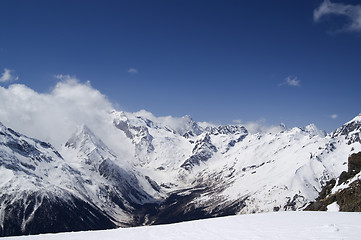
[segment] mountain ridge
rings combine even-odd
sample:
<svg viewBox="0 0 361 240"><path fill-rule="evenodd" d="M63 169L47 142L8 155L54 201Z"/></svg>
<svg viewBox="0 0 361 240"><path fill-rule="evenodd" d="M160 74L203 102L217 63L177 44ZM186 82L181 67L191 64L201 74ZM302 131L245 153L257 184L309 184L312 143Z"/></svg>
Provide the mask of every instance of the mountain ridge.
<svg viewBox="0 0 361 240"><path fill-rule="evenodd" d="M282 126L276 131L269 132L249 133L245 127L238 125L217 126L210 124L198 124L189 116L176 119L169 117L157 117L146 111L131 113L113 111L108 115L110 134L116 134L118 141L112 143L111 149L85 125L80 125L57 152L50 144L26 137L0 124L0 169L4 183L0 187L3 193L6 185L14 188L15 194L21 194L14 183L18 179L22 179L23 189L35 193L42 189L58 202L64 196L85 203L80 206L93 206L93 215L99 214L107 219L108 227L165 223L236 214L303 209L308 203L316 198L328 181L347 169L347 165L344 161L350 154L361 151L361 119L359 115L330 134L321 131L313 124L303 127L286 128ZM15 213L9 214L4 211L9 197L2 193L0 219L3 225L8 217L14 218ZM1 235L34 233L18 226L12 233L6 232L2 229ZM42 170L34 163L41 154ZM14 177L18 168L23 169L21 177ZM57 231L72 230L70 225ZM27 221L36 224L36 218L32 218ZM32 175L37 185L28 180ZM90 230L94 220L89 220L88 225ZM22 227L23 221L18 220L16 224ZM50 162L49 153L55 160ZM52 182L46 183L51 176ZM128 148L121 147L124 143Z"/></svg>

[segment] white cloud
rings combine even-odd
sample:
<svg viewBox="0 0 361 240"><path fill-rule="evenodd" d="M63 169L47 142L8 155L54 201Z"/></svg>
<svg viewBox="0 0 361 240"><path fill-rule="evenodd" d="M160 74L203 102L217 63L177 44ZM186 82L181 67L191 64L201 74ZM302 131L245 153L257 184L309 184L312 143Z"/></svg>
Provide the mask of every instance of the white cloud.
<svg viewBox="0 0 361 240"><path fill-rule="evenodd" d="M130 68L128 71L128 73L133 74L137 74L138 72L138 70L134 68Z"/></svg>
<svg viewBox="0 0 361 240"><path fill-rule="evenodd" d="M279 86L286 85L295 87L299 87L300 85L300 80L296 77L289 76L285 78L284 82L280 83Z"/></svg>
<svg viewBox="0 0 361 240"><path fill-rule="evenodd" d="M333 119L339 118L338 117L338 115L337 114L333 114L329 116Z"/></svg>
<svg viewBox="0 0 361 240"><path fill-rule="evenodd" d="M115 130L109 113L114 109L112 105L105 96L91 86L89 82L85 83L81 83L76 79L69 76L65 76L65 80L58 82L54 88L48 93L39 93L21 84L13 84L6 88L0 86L0 121L7 126L26 135L45 141L49 142L59 149L61 145L65 143L80 124L85 124L109 146L119 154L124 154L128 152L129 146L118 146L118 142L124 142L119 139L122 135L109 134Z"/></svg>
<svg viewBox="0 0 361 240"><path fill-rule="evenodd" d="M0 82L6 82L15 81L19 79L19 77L17 76L13 76L12 73L13 71L6 68L4 68L4 72L2 73L0 78Z"/></svg>
<svg viewBox="0 0 361 240"><path fill-rule="evenodd" d="M339 30L340 31L361 31L361 5L348 5L340 3L333 3L329 0L324 0L320 6L316 9L315 8L313 15L315 23L316 22L320 21L321 18L328 15L338 15L348 17L349 21L344 28Z"/></svg>
<svg viewBox="0 0 361 240"><path fill-rule="evenodd" d="M56 75L54 75L55 78L61 81L66 81L71 80L69 81L75 80L77 81L75 76L66 75L60 74Z"/></svg>
<svg viewBox="0 0 361 240"><path fill-rule="evenodd" d="M266 120L262 118L257 121L243 122L243 121L238 119L233 121L235 124L244 126L250 134L261 133L278 133L284 130L285 130L285 126L283 124L277 125L279 126L271 125L266 125Z"/></svg>

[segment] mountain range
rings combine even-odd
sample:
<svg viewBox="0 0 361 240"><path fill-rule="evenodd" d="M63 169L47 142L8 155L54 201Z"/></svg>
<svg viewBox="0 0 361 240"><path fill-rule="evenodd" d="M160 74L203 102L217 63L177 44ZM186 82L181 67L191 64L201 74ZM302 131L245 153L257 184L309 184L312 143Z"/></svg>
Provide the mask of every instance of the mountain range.
<svg viewBox="0 0 361 240"><path fill-rule="evenodd" d="M189 115L180 118L166 117L157 117L146 111L131 113L119 111L111 111L107 117L109 133L94 134L100 129L91 129L85 125L80 125L60 148L56 149L49 143L26 136L0 123L0 236L101 229L169 223L220 216L277 211L302 210L312 201L318 199L323 187L327 186L332 179L349 170L348 157L361 151L361 115L357 116L333 132L328 134L320 130L313 124L303 127L287 128L283 125L266 132L251 133L242 125L224 125L220 126L208 123L196 123ZM106 142L98 136L110 135Z"/></svg>

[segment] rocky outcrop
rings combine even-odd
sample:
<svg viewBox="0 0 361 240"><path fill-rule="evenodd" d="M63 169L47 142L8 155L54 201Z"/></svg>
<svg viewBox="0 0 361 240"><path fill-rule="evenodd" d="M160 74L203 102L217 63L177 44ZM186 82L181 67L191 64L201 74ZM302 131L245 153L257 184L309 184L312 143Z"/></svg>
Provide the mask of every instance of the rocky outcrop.
<svg viewBox="0 0 361 240"><path fill-rule="evenodd" d="M325 211L329 210L328 206L336 202L339 207L339 211L350 212L361 212L361 180L355 177L360 172L361 168L361 152L350 155L348 159L348 171L342 172L338 179L333 179L328 182L323 188L319 196L315 201L310 203L305 209L311 211Z"/></svg>
<svg viewBox="0 0 361 240"><path fill-rule="evenodd" d="M353 154L349 157L348 162L348 171L352 176L352 174L356 174L361 171L361 152L360 152L356 154Z"/></svg>
<svg viewBox="0 0 361 240"><path fill-rule="evenodd" d="M186 170L191 171L194 166L197 165L199 166L201 162L205 162L213 156L213 153L217 152L217 148L212 144L211 139L208 133L202 139L197 141L192 151L192 156L185 161L185 162L180 166Z"/></svg>
<svg viewBox="0 0 361 240"><path fill-rule="evenodd" d="M13 195L3 194L0 198L1 206L5 214L3 214L3 221L0 227L0 236L9 236L24 235L46 233L53 233L71 231L77 231L109 229L118 226L113 222L111 217L106 214L93 204L85 201L68 193L68 199L47 193L43 192L24 192Z"/></svg>

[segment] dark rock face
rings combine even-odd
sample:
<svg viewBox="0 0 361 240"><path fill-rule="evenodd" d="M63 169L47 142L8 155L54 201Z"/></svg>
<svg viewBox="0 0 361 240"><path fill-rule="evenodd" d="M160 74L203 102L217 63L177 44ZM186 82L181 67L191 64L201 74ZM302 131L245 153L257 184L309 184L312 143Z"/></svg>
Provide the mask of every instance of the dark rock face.
<svg viewBox="0 0 361 240"><path fill-rule="evenodd" d="M243 134L247 135L248 133L248 132L245 127L241 126L233 125L225 125L227 126L222 126L214 127L207 129L206 130L210 132L210 133L214 135L223 134Z"/></svg>
<svg viewBox="0 0 361 240"><path fill-rule="evenodd" d="M193 132L189 131L187 132L182 136L187 139L193 137L194 137L194 136Z"/></svg>
<svg viewBox="0 0 361 240"><path fill-rule="evenodd" d="M148 176L145 176L145 178L149 183L154 190L158 192L162 191L161 190L161 187L153 180Z"/></svg>
<svg viewBox="0 0 361 240"><path fill-rule="evenodd" d="M351 155L348 159L348 170L347 172L343 171L340 176L339 179L338 185L339 185L345 182L349 179L354 176L361 171L361 152L357 153L355 153Z"/></svg>
<svg viewBox="0 0 361 240"><path fill-rule="evenodd" d="M39 148L33 145L29 144L29 142L24 139L19 139L21 138L20 134L9 128L1 134L8 139L6 143L0 142L1 145L5 145L15 153L19 154L24 157L29 158L29 162L26 166L22 163L25 168L35 169L38 164L43 161L48 162L52 162L53 158L49 155L45 155ZM54 153L58 157L62 159L61 155L49 144L38 140L32 139L37 144L46 149L48 149ZM3 158L0 158L0 164L10 163L16 165L17 162L13 159L6 158L6 162ZM5 153L1 154L5 156Z"/></svg>
<svg viewBox="0 0 361 240"><path fill-rule="evenodd" d="M350 174L354 174L354 175L361 171L361 152L353 154L348 158L348 171Z"/></svg>
<svg viewBox="0 0 361 240"><path fill-rule="evenodd" d="M361 212L361 180L357 180L350 184L349 188L343 190L338 194L336 194L336 200L340 207L340 211L349 212Z"/></svg>
<svg viewBox="0 0 361 240"><path fill-rule="evenodd" d="M327 211L327 206L335 202L339 205L340 211L349 212L361 212L361 182L359 179L354 181L350 183L348 187L341 190L331 195L332 188L336 185L336 180L332 178L323 188L319 196L315 201L310 203L305 209L311 211ZM361 152L351 155L348 159L348 172L342 172L340 176L338 181L338 185L341 185L343 183L348 183L356 174L360 172L361 168Z"/></svg>
<svg viewBox="0 0 361 240"><path fill-rule="evenodd" d="M341 212L361 212L361 180L357 180L352 182L349 187L342 190L333 194L329 195L324 198L317 199L315 202L310 203L305 210L308 211L327 211L327 206L335 202L339 205Z"/></svg>
<svg viewBox="0 0 361 240"><path fill-rule="evenodd" d="M307 211L327 211L327 206L333 202L334 202L335 198L333 197L328 197L336 183L336 181L337 180L333 179L329 181L328 181L321 191L318 198L313 202L312 202L304 209Z"/></svg>
<svg viewBox="0 0 361 240"><path fill-rule="evenodd" d="M344 125L335 131L332 135L333 138L339 136L344 136L348 141L348 143L349 145L353 143L357 142L361 143L360 135L359 133L361 130L361 123L357 121L355 121Z"/></svg>
<svg viewBox="0 0 361 240"><path fill-rule="evenodd" d="M125 199L130 205L137 205L144 201L148 201L150 202L154 201L151 196L148 195L139 185L138 181L135 176L130 174L123 169L116 165L110 160L106 158L99 166L99 174L103 177L111 182L113 186L113 191L109 186L108 190L111 194L111 196L118 196L119 200L116 202L121 208L125 209L123 205ZM124 200L120 200L123 198L119 197L123 195Z"/></svg>
<svg viewBox="0 0 361 240"><path fill-rule="evenodd" d="M227 202L222 199L211 201L202 205L202 207L198 206L195 200L201 196L202 194L206 194L208 192L213 191L212 187L200 186L194 189L188 189L177 192L172 193L165 201L155 208L155 209L148 217L148 221L152 224L166 224L203 219L214 217L227 216L236 214L239 210L246 206L244 200L246 199L240 199L236 201Z"/></svg>
<svg viewBox="0 0 361 240"><path fill-rule="evenodd" d="M352 177L352 176L349 172L343 171L340 175L339 179L338 184L339 185L346 182L346 181ZM333 180L335 180L334 178Z"/></svg>
<svg viewBox="0 0 361 240"><path fill-rule="evenodd" d="M197 141L194 148L193 147L192 153L193 155L184 162L181 166L183 168L189 171L191 171L193 167L193 166L197 165L199 166L201 162L205 162L213 156L213 153L217 152L217 148L212 143L209 134L206 134L204 138L200 140Z"/></svg>
<svg viewBox="0 0 361 240"><path fill-rule="evenodd" d="M52 233L70 231L95 230L114 228L116 226L112 221L110 217L106 215L99 209L95 206L80 199L75 197L71 197L67 200L61 198L56 196L50 196L47 194L34 192L29 194L24 193L24 198L14 201L13 196L7 195L2 195L0 199L2 205L4 202L6 205L3 226L0 226L0 236L11 236L46 233ZM6 204L11 202L11 204Z"/></svg>
<svg viewBox="0 0 361 240"><path fill-rule="evenodd" d="M292 211L296 211L296 206L297 202L301 199L302 201L304 198L303 196L296 194L291 198L288 198L288 200L285 206L284 205L284 210L287 211L291 210Z"/></svg>

